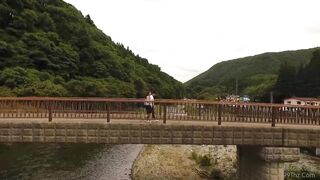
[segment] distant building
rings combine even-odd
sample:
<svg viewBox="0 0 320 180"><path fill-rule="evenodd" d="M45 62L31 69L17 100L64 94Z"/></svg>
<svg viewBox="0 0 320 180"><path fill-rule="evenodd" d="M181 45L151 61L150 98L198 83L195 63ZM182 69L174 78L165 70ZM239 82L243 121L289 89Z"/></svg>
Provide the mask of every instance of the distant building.
<svg viewBox="0 0 320 180"><path fill-rule="evenodd" d="M245 95L241 97L240 96L240 101L243 102L250 102L250 100L249 96Z"/></svg>
<svg viewBox="0 0 320 180"><path fill-rule="evenodd" d="M246 96L233 95L230 95L226 96L227 97L223 100L221 101L234 102L249 102L250 100L249 96L245 95Z"/></svg>
<svg viewBox="0 0 320 180"><path fill-rule="evenodd" d="M236 95L230 95L226 96L225 100L222 101L233 102L239 102L240 100L240 96Z"/></svg>
<svg viewBox="0 0 320 180"><path fill-rule="evenodd" d="M291 97L293 98L289 98L284 100L284 104L293 105L303 105L316 106L320 106L320 98L314 98L298 97Z"/></svg>

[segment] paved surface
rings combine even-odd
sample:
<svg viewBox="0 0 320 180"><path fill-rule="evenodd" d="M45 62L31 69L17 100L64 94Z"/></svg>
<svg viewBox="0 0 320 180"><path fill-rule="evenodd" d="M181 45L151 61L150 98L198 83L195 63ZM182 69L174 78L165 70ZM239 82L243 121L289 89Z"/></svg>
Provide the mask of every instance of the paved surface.
<svg viewBox="0 0 320 180"><path fill-rule="evenodd" d="M150 122L145 121L147 120L136 120L116 119L111 119L110 124L148 124L167 125L191 125L214 126L218 126L218 122L214 121L198 121L192 120L194 121L180 120L168 120L167 119L166 124L163 124L163 120L156 120L158 121L153 120ZM258 128L262 127L279 128L305 129L320 129L320 125L308 125L286 124L276 124L276 127L271 127L271 123L260 123L238 122L223 122L220 126L235 127L247 127ZM48 123L48 118L0 118L0 124L3 123ZM68 119L64 118L54 118L52 122L53 123L108 123L106 119L92 119L78 118L76 119L72 118Z"/></svg>

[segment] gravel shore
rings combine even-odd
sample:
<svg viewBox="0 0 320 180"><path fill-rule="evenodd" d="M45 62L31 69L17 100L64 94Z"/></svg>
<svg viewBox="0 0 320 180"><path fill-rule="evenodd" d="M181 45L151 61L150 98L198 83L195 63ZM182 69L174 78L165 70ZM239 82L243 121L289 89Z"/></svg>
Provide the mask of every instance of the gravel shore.
<svg viewBox="0 0 320 180"><path fill-rule="evenodd" d="M236 157L236 146L226 146L208 145L204 146L184 145L145 145L132 166L132 179L137 180L155 180L188 179L201 180L211 178L214 176L218 176L224 179L236 179L236 173L237 164ZM300 169L302 168L318 172L320 172L320 158L311 158L301 153L300 161L298 162L285 164L286 170L295 169ZM207 156L210 161L210 165L205 167L200 165L199 161L194 157L203 157Z"/></svg>
<svg viewBox="0 0 320 180"><path fill-rule="evenodd" d="M236 170L235 162L236 156L236 146L203 146L181 145L146 145L134 163L132 170L132 178L135 180L142 180L153 179L157 180L174 179L192 179L199 180L206 179L205 177L201 177L201 171L205 171L205 169L201 169L200 167L192 156L193 152L200 156L208 155L214 161L213 164L217 169L220 169L223 174L235 174Z"/></svg>

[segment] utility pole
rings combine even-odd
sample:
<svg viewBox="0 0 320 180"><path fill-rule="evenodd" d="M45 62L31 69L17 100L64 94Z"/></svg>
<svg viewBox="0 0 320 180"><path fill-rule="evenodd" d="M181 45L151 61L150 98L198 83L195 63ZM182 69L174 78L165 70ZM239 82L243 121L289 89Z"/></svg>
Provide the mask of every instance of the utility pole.
<svg viewBox="0 0 320 180"><path fill-rule="evenodd" d="M270 103L272 104L274 100L273 99L273 91L271 91L270 94Z"/></svg>
<svg viewBox="0 0 320 180"><path fill-rule="evenodd" d="M236 79L236 94L234 95L238 95L238 79Z"/></svg>

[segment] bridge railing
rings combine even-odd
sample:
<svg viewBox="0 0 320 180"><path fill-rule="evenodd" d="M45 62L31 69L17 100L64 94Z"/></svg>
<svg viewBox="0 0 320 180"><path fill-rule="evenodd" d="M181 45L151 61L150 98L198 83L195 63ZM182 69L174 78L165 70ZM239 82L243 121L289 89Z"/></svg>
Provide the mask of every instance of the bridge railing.
<svg viewBox="0 0 320 180"><path fill-rule="evenodd" d="M262 123L267 123L273 126L280 123L287 124L320 125L320 107L312 106L292 106L280 104L248 103L236 103L208 101L190 100L180 100L158 99L155 102L155 114L157 119L163 120L164 123L171 120L182 121L212 121L220 124L224 122L239 122ZM138 119L142 120L146 119L146 114L144 104L144 99L103 98L60 98L38 97L0 98L0 118L47 118L51 121L56 118L67 118L104 119L110 123L110 120L125 119L131 120Z"/></svg>

